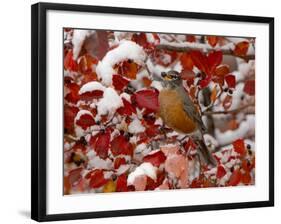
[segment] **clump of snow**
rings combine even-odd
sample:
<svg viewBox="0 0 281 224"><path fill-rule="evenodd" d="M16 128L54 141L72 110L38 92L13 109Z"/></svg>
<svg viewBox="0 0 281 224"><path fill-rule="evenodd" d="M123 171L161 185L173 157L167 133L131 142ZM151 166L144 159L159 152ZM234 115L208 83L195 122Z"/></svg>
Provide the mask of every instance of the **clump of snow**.
<svg viewBox="0 0 281 224"><path fill-rule="evenodd" d="M113 168L113 164L111 160L108 157L106 160L102 159L98 156L96 156L92 158L88 161L88 167L89 169L93 168L98 169L102 169L109 170Z"/></svg>
<svg viewBox="0 0 281 224"><path fill-rule="evenodd" d="M134 151L134 159L138 161L141 161L142 160L144 156L148 155L151 151L151 147L148 147L147 144L143 143L142 143L138 145L137 145Z"/></svg>
<svg viewBox="0 0 281 224"><path fill-rule="evenodd" d="M98 111L96 118L99 119L101 115L107 115L105 114L113 115L118 108L123 106L123 102L121 98L113 88L110 87L105 89L103 97L97 104L91 104L91 107L93 107L97 106L97 113Z"/></svg>
<svg viewBox="0 0 281 224"><path fill-rule="evenodd" d="M112 76L115 72L113 68L114 65L128 59L132 60L138 64L143 64L144 61L146 57L146 55L142 47L137 44L134 42L126 40L120 41L119 46L108 52L104 57L98 64L96 68L96 72L99 78L101 78L103 83L106 85L111 85L112 81Z"/></svg>
<svg viewBox="0 0 281 224"><path fill-rule="evenodd" d="M140 143L142 144L137 145L134 151L137 155L138 154L140 153L146 155L150 152L150 148L146 146L148 145L144 143Z"/></svg>
<svg viewBox="0 0 281 224"><path fill-rule="evenodd" d="M116 175L118 175L118 176L126 172L130 169L131 165L127 164L122 164L116 171Z"/></svg>
<svg viewBox="0 0 281 224"><path fill-rule="evenodd" d="M145 128L141 123L139 119L135 118L130 124L128 127L128 131L133 134L135 134L140 133L145 131Z"/></svg>
<svg viewBox="0 0 281 224"><path fill-rule="evenodd" d="M73 34L72 42L73 46L73 58L75 61L78 57L81 49L83 45L85 39L92 34L96 32L95 31L89 30L84 30L74 29Z"/></svg>
<svg viewBox="0 0 281 224"><path fill-rule="evenodd" d="M145 175L153 179L154 180L156 180L157 176L156 172L157 170L158 169L151 164L151 163L146 162L144 163L143 163L139 166L132 172L128 175L128 177L127 181L128 185L133 185L135 180L138 176Z"/></svg>
<svg viewBox="0 0 281 224"><path fill-rule="evenodd" d="M92 81L90 82L89 82L85 84L80 88L79 93L81 95L87 92L89 92L97 90L103 91L107 88L105 87L100 83L96 81Z"/></svg>

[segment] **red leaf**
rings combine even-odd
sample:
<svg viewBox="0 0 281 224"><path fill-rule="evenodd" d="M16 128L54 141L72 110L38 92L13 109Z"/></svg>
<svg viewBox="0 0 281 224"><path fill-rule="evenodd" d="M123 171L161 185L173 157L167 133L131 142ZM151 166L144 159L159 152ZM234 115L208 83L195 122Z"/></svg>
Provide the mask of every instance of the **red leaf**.
<svg viewBox="0 0 281 224"><path fill-rule="evenodd" d="M98 170L94 170L91 174L91 178L89 184L90 187L93 188L98 188L104 185L108 182L108 180L104 178L104 175L102 170L96 169Z"/></svg>
<svg viewBox="0 0 281 224"><path fill-rule="evenodd" d="M133 114L134 112L136 115L136 108L134 107L133 106L131 103L124 98L122 98L123 103L123 107L117 109L117 112L121 115L125 115L129 116Z"/></svg>
<svg viewBox="0 0 281 224"><path fill-rule="evenodd" d="M89 127L95 124L95 122L93 116L89 114L82 114L79 119L80 120L76 120L76 124L83 128L85 130Z"/></svg>
<svg viewBox="0 0 281 224"><path fill-rule="evenodd" d="M86 92L81 95L80 94L80 99L86 101L92 101L94 99L98 99L102 97L103 95L103 91L99 90L93 90L95 91L87 92Z"/></svg>
<svg viewBox="0 0 281 224"><path fill-rule="evenodd" d="M246 185L250 184L251 182L251 178L252 180L250 173L248 172L246 172L242 174L241 181L243 183Z"/></svg>
<svg viewBox="0 0 281 224"><path fill-rule="evenodd" d="M104 131L106 132L99 133L97 139L95 143L95 145L94 149L99 157L103 159L106 159L108 155L108 153L110 142L110 132L108 131Z"/></svg>
<svg viewBox="0 0 281 224"><path fill-rule="evenodd" d="M212 76L214 74L216 67L222 63L223 55L221 51L213 51L208 54L208 60L209 70Z"/></svg>
<svg viewBox="0 0 281 224"><path fill-rule="evenodd" d="M251 96L254 96L255 94L255 80L247 80L249 81L245 81L247 82L245 83L243 91Z"/></svg>
<svg viewBox="0 0 281 224"><path fill-rule="evenodd" d="M76 104L78 101L80 96L79 95L79 91L80 87L75 83L67 83L64 85L68 88L69 92L65 97L65 101L66 100L68 101Z"/></svg>
<svg viewBox="0 0 281 224"><path fill-rule="evenodd" d="M202 89L208 86L211 80L211 75L207 75L205 78L199 81L199 84Z"/></svg>
<svg viewBox="0 0 281 224"><path fill-rule="evenodd" d="M241 155L245 155L246 151L245 144L243 139L238 139L232 143L234 148L234 151L240 154Z"/></svg>
<svg viewBox="0 0 281 224"><path fill-rule="evenodd" d="M221 178L224 176L225 176L226 172L223 166L221 165L219 165L217 169L216 177L220 179Z"/></svg>
<svg viewBox="0 0 281 224"><path fill-rule="evenodd" d="M210 74L209 68L209 64L208 59L206 55L199 51L191 51L190 54L191 57L193 62L196 67L207 75Z"/></svg>
<svg viewBox="0 0 281 224"><path fill-rule="evenodd" d="M68 132L72 133L74 129L74 120L79 110L77 107L74 107L66 105L64 107L64 127L66 130L66 132Z"/></svg>
<svg viewBox="0 0 281 224"><path fill-rule="evenodd" d="M159 93L157 90L147 89L149 90L141 90L137 92L134 94L134 98L139 108L144 108L148 109L152 111L157 111L159 107L158 97Z"/></svg>
<svg viewBox="0 0 281 224"><path fill-rule="evenodd" d="M156 136L160 134L161 130L160 132L160 126L158 125L147 125L145 132L146 135L151 138Z"/></svg>
<svg viewBox="0 0 281 224"><path fill-rule="evenodd" d="M225 80L229 88L235 88L236 84L236 80L235 76L230 74L230 75L225 76Z"/></svg>
<svg viewBox="0 0 281 224"><path fill-rule="evenodd" d="M120 91L124 89L124 87L125 87L129 84L129 80L126 79L120 75L115 74L114 76L113 74L112 82L113 80L113 85L115 88L115 89Z"/></svg>
<svg viewBox="0 0 281 224"><path fill-rule="evenodd" d="M147 181L145 190L154 190L157 186L157 182L156 182L151 178L148 176L146 176L146 181Z"/></svg>
<svg viewBox="0 0 281 224"><path fill-rule="evenodd" d="M227 185L230 186L235 186L239 184L241 180L241 173L240 169L236 169L236 171L235 169L230 177L229 181Z"/></svg>
<svg viewBox="0 0 281 224"><path fill-rule="evenodd" d="M136 43L144 48L149 48L150 46L147 40L146 34L142 32L140 33L134 33L132 37L132 41L136 42Z"/></svg>
<svg viewBox="0 0 281 224"><path fill-rule="evenodd" d="M213 47L215 47L218 41L218 37L214 36L207 36L208 43Z"/></svg>
<svg viewBox="0 0 281 224"><path fill-rule="evenodd" d="M68 181L71 186L72 186L76 184L80 180L82 176L81 177L81 173L83 169L84 168L78 168L74 169L70 171L69 170Z"/></svg>
<svg viewBox="0 0 281 224"><path fill-rule="evenodd" d="M121 157L117 157L114 162L114 169L118 169L121 165L126 164L126 162L125 158Z"/></svg>
<svg viewBox="0 0 281 224"><path fill-rule="evenodd" d="M244 41L240 42L235 45L234 54L238 56L245 56L247 54L249 46L249 42L247 41Z"/></svg>
<svg viewBox="0 0 281 224"><path fill-rule="evenodd" d="M153 166L157 166L158 168L164 161L165 163L166 157L163 152L159 150L160 151L155 152L157 153L150 154L144 157L143 160L144 162L148 162L152 164Z"/></svg>
<svg viewBox="0 0 281 224"><path fill-rule="evenodd" d="M243 159L242 162L241 167L242 167L244 171L249 172L254 168L255 164L254 165L254 160L252 161L246 160L248 159Z"/></svg>
<svg viewBox="0 0 281 224"><path fill-rule="evenodd" d="M117 179L116 184L116 192L124 192L128 191L127 182L127 178L125 174L120 175Z"/></svg>
<svg viewBox="0 0 281 224"><path fill-rule="evenodd" d="M64 68L67 70L73 71L77 71L78 70L78 66L75 60L73 60L73 54L72 50L69 50L66 55L64 59Z"/></svg>
<svg viewBox="0 0 281 224"><path fill-rule="evenodd" d="M116 137L111 141L111 151L114 156L123 155L131 155L132 157L133 151L133 147L132 145L125 136L121 135L120 135Z"/></svg>
<svg viewBox="0 0 281 224"><path fill-rule="evenodd" d="M180 57L180 59L182 66L184 69L185 70L192 70L193 68L193 63L190 53L183 53Z"/></svg>
<svg viewBox="0 0 281 224"><path fill-rule="evenodd" d="M195 42L196 40L195 35L186 35L186 41L189 42Z"/></svg>

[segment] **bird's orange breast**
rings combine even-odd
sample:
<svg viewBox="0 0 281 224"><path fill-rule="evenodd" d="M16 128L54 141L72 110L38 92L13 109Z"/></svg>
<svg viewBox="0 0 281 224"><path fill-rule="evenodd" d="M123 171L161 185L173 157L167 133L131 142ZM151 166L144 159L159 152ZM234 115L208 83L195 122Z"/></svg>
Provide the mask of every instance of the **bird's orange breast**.
<svg viewBox="0 0 281 224"><path fill-rule="evenodd" d="M160 92L159 97L160 111L160 115L166 125L178 132L185 133L187 134L192 132L195 131L196 127L196 123L192 120L184 110L184 105L181 97L179 93L175 90L165 90L165 89Z"/></svg>

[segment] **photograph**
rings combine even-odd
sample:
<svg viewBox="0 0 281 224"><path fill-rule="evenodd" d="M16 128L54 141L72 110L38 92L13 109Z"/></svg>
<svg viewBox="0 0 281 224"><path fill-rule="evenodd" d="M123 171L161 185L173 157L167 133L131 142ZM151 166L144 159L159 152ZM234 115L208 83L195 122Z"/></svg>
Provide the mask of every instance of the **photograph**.
<svg viewBox="0 0 281 224"><path fill-rule="evenodd" d="M256 37L232 36L185 33L170 33L139 31L88 29L65 27L62 29L63 55L62 75L58 74L57 79L63 79L63 145L59 153L63 153L63 169L56 172L63 172L63 192L64 196L76 194L94 194L120 192L149 191L188 190L196 188L212 188L245 187L255 185L255 47Z"/></svg>

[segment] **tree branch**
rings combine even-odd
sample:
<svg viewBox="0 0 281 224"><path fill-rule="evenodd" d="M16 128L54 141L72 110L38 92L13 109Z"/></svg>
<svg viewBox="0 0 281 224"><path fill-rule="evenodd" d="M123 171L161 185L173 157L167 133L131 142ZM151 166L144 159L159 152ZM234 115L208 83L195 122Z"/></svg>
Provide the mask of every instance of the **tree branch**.
<svg viewBox="0 0 281 224"><path fill-rule="evenodd" d="M203 112L203 115L209 115L222 114L237 113L247 108L255 105L253 102L252 104L248 104L240 107L236 109L223 111L207 111Z"/></svg>
<svg viewBox="0 0 281 224"><path fill-rule="evenodd" d="M201 47L181 46L175 46L167 44L160 44L156 46L156 49L161 50L175 51L180 52L187 52L196 50L201 51L207 50L209 52L215 49L211 48ZM229 49L221 49L223 55L229 55L241 58L245 60L246 61L253 60L255 59L255 55L253 54L251 54L243 56L234 55L234 54L233 50Z"/></svg>

